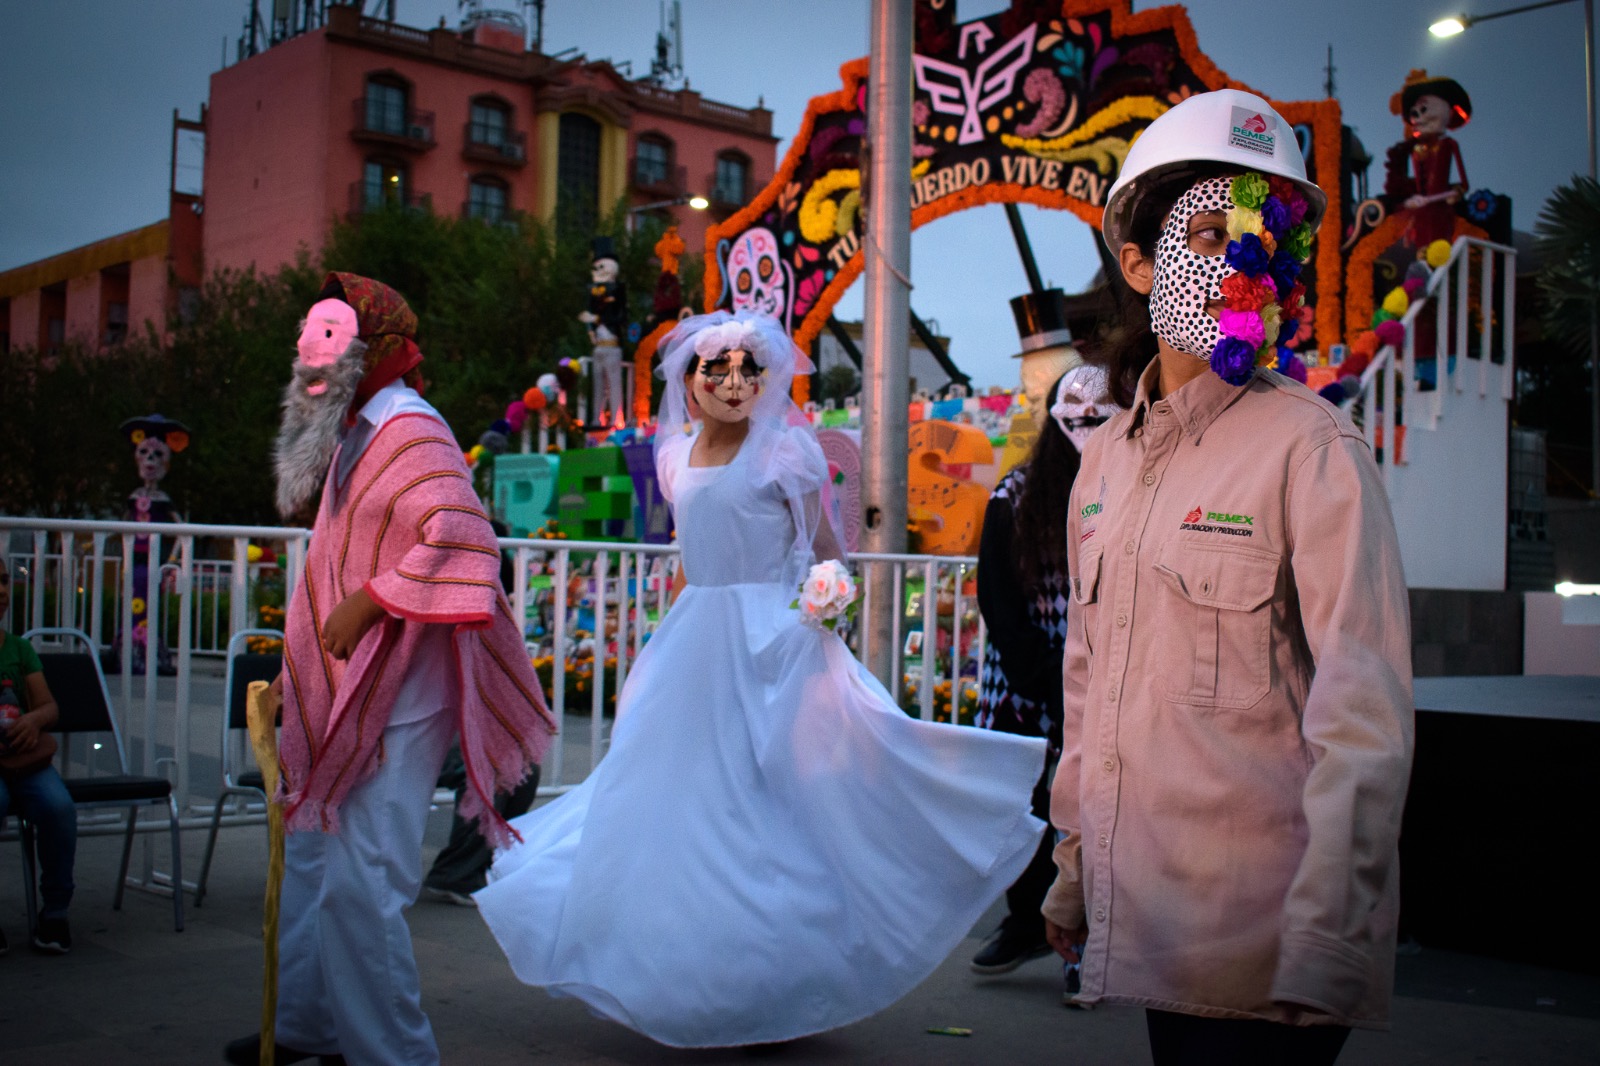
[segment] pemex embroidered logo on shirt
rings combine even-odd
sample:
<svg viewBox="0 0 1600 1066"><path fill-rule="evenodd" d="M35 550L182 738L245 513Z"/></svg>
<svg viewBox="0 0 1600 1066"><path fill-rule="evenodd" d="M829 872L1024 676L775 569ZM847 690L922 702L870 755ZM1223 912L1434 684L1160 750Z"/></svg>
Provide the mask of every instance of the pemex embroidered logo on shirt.
<svg viewBox="0 0 1600 1066"><path fill-rule="evenodd" d="M1187 514L1180 525L1181 530L1248 537L1253 536L1253 526L1254 516L1233 513L1204 511L1197 506Z"/></svg>

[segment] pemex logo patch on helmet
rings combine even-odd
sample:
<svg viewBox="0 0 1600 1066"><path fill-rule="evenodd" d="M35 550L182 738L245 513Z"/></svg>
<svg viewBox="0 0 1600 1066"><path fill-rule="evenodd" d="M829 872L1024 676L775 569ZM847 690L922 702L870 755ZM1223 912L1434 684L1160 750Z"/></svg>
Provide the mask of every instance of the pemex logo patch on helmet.
<svg viewBox="0 0 1600 1066"><path fill-rule="evenodd" d="M1239 147L1267 157L1274 156L1276 136L1269 131L1269 124L1262 113L1248 108L1234 106L1231 110L1230 132L1228 142L1231 147Z"/></svg>

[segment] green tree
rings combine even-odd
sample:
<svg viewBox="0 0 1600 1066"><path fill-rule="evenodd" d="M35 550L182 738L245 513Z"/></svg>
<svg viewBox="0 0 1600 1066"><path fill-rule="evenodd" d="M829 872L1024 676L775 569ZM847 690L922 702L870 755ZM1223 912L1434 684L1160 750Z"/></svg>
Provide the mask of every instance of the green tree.
<svg viewBox="0 0 1600 1066"><path fill-rule="evenodd" d="M1590 365L1593 317L1600 308L1600 185L1592 178L1575 176L1570 183L1557 188L1546 202L1535 225L1535 254L1539 262L1539 320L1547 345L1519 345L1519 375L1525 383L1519 414L1529 423L1547 428L1552 459L1559 464L1551 489L1571 481L1570 488L1586 487L1591 494L1589 427L1596 410Z"/></svg>

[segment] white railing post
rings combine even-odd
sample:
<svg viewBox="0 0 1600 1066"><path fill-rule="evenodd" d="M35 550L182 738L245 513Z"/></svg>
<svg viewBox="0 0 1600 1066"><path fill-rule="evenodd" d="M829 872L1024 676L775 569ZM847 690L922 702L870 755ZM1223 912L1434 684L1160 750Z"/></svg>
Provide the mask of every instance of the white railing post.
<svg viewBox="0 0 1600 1066"><path fill-rule="evenodd" d="M45 597L46 585L45 574L47 547L47 533L43 530L34 532L33 543L33 554L29 565L30 621L29 628L44 628L46 624L45 619Z"/></svg>
<svg viewBox="0 0 1600 1066"><path fill-rule="evenodd" d="M1514 348L1515 324L1515 289L1516 253L1512 252L1502 253L1502 353L1503 357L1502 374L1502 398L1511 401L1515 396Z"/></svg>
<svg viewBox="0 0 1600 1066"><path fill-rule="evenodd" d="M102 646L104 579L104 549L106 534L102 532L94 532L92 536L92 559L89 577L90 600L88 616L90 623L89 632L97 653Z"/></svg>
<svg viewBox="0 0 1600 1066"><path fill-rule="evenodd" d="M1449 307L1452 289L1450 284L1451 270L1442 267L1430 281L1430 288L1435 289L1435 382L1432 421L1435 428L1443 414L1447 381L1448 358L1451 351Z"/></svg>
<svg viewBox="0 0 1600 1066"><path fill-rule="evenodd" d="M248 552L248 538L236 536L233 540L233 565L230 577L229 641L234 634L256 625L256 619L252 617L250 600L251 576ZM227 645L225 640L220 646L225 650Z"/></svg>
<svg viewBox="0 0 1600 1066"><path fill-rule="evenodd" d="M194 535L185 535L178 538L179 558L175 589L179 602L175 721L174 726L174 755L176 763L176 798L180 811L187 809L190 783L188 751L190 742L191 706L190 700L191 658L193 639L190 603L194 597L193 560Z"/></svg>
<svg viewBox="0 0 1600 1066"><path fill-rule="evenodd" d="M933 721L933 709L934 687L937 682L936 658L939 629L939 618L937 606L937 563L930 557L923 565L923 577L924 587L922 617L923 632L919 700L920 717L925 721Z"/></svg>
<svg viewBox="0 0 1600 1066"><path fill-rule="evenodd" d="M554 580L552 643L552 712L560 729L565 729L565 668L567 660L567 623L569 574L571 562L570 549L562 547L556 549L553 568ZM555 784L559 784L562 771L564 744L553 745L555 752Z"/></svg>
<svg viewBox="0 0 1600 1066"><path fill-rule="evenodd" d="M1456 267L1455 319L1454 340L1452 350L1456 357L1456 371L1465 371L1464 361L1468 354L1469 321L1468 316L1468 296L1470 281L1468 258L1464 238L1456 247L1457 262ZM1461 392L1463 373L1451 372L1450 377L1456 392ZM1441 375L1449 367L1446 360L1440 367ZM1439 383L1443 388L1443 377Z"/></svg>
<svg viewBox="0 0 1600 1066"><path fill-rule="evenodd" d="M1492 325L1494 304L1493 299L1493 253L1487 248L1480 250L1481 261L1479 282L1480 288L1480 342L1478 383L1480 397L1488 397L1489 368L1492 360Z"/></svg>
<svg viewBox="0 0 1600 1066"><path fill-rule="evenodd" d="M605 754L602 736L604 727L605 655L605 616L607 600L606 588L609 571L609 553L603 550L596 552L593 570L594 588L594 632L592 636L594 644L591 675L592 679L591 756L590 770L596 768Z"/></svg>

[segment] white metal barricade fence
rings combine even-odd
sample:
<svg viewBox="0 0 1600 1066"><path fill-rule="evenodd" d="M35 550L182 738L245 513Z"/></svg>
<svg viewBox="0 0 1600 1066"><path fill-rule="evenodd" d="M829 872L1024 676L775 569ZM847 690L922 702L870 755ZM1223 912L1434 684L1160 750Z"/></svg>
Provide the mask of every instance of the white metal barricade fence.
<svg viewBox="0 0 1600 1066"><path fill-rule="evenodd" d="M221 664L203 659L225 648L230 634L259 625L262 602L286 602L304 566L309 530L290 528L61 520L0 516L0 537L13 573L11 632L49 625L82 628L99 643L133 772L170 775L185 827L207 826L221 782L219 758L223 704ZM669 603L678 555L676 546L592 541L501 539L500 546L514 561L510 600L562 733L545 758L540 795L561 793L582 780L604 758L616 695ZM971 586L976 573L975 558L863 553L850 561L888 564L890 593L905 609L895 612L892 696L920 718L957 720L975 702L986 637ZM149 619L166 619L175 670L170 677L160 675L152 636L142 673L134 674L134 599L145 599ZM133 588L136 537L147 537L147 559L170 561L146 569L141 587ZM251 542L272 545L280 554L276 567L248 561ZM840 629L859 657L865 636L848 624ZM260 812L225 817L224 824L260 821ZM90 824L84 832L116 830ZM222 558L200 558L201 548Z"/></svg>

